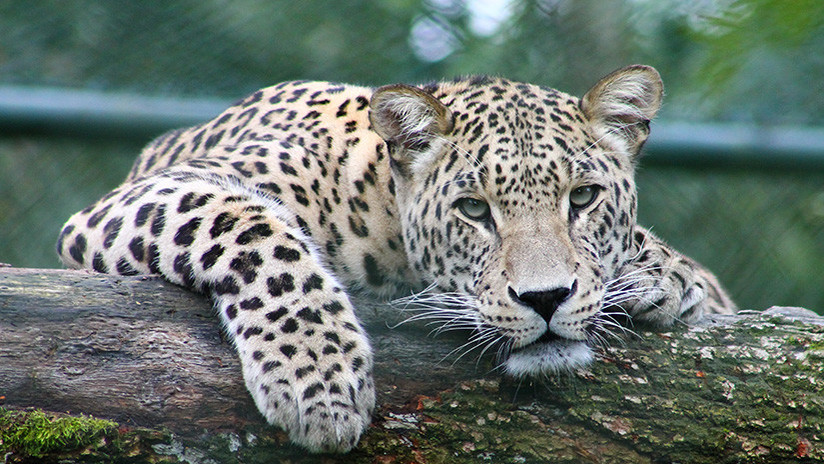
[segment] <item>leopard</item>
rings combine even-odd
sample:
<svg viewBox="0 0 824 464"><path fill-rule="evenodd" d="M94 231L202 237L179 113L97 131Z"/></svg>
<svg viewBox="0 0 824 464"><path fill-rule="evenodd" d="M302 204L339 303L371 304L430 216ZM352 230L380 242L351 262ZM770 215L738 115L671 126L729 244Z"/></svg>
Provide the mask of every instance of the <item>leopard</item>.
<svg viewBox="0 0 824 464"><path fill-rule="evenodd" d="M177 285L209 297L240 360L244 383L265 420L287 432L291 441L314 453L351 451L370 423L376 401L372 347L351 299L361 292L387 302L404 300L418 316L436 319L445 326L465 328L478 346L497 347L496 363L502 376L539 379L596 362L598 350L629 323L663 328L694 322L707 315L735 313L736 305L711 271L674 249L637 222L637 191L634 174L663 97L662 78L653 67L632 64L602 78L580 98L550 88L487 75L475 75L417 85L395 84L377 88L320 81L287 81L253 93L208 122L162 135L143 149L123 183L95 203L69 218L58 236L57 252L66 267L127 276L156 274Z"/></svg>

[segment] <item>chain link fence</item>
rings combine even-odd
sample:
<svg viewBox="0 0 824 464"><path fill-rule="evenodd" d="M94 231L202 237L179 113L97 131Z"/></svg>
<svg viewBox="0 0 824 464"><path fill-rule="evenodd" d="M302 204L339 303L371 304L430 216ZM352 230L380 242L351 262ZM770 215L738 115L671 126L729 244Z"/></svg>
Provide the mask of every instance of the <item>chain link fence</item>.
<svg viewBox="0 0 824 464"><path fill-rule="evenodd" d="M290 79L322 79L376 85L397 82L418 82L461 74L491 73L551 86L579 94L610 70L635 62L651 63L661 71L669 92L660 122L688 120L705 123L739 121L752 125L824 125L824 91L819 80L824 70L824 46L821 5L813 2L805 28L791 36L786 30L763 30L763 40L773 44L751 56L746 65L725 74L706 75L720 46L713 39L736 40L752 54L751 38L728 38L712 19L752 4L761 8L769 1L722 2L644 1L611 2L554 0L485 2L465 0L309 2L246 0L178 0L161 2L45 0L0 3L0 87L24 91L91 91L102 94L169 99L173 102L232 101L262 86ZM771 163L788 153L762 153L762 159L744 157L732 164L705 146L702 157L676 156L666 144L655 145L656 126L639 178L641 222L718 273L742 307L763 308L773 305L801 305L824 313L824 170L821 163L796 164L793 157ZM60 226L69 215L94 201L122 181L140 147L166 124L138 126L130 118L101 125L100 113L76 111L67 121L27 119L25 100L22 113L0 116L0 261L23 267L58 267L53 245ZM786 68L788 57L807 56L802 66ZM688 139L679 146L680 155L695 152ZM784 66L778 78L764 72L778 64ZM10 102L0 91L0 105Z"/></svg>

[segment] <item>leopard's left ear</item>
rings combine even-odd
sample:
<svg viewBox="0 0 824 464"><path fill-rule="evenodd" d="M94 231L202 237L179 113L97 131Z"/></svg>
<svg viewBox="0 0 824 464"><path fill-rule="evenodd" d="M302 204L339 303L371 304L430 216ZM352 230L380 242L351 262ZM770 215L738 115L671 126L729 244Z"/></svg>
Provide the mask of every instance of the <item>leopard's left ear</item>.
<svg viewBox="0 0 824 464"><path fill-rule="evenodd" d="M372 127L387 143L399 148L392 153L395 166L400 168L404 173L408 173L410 165L426 162L424 153L432 154L437 151L437 146L444 136L453 130L453 119L450 110L434 96L418 88L403 84L396 84L378 88L371 97L369 117Z"/></svg>
<svg viewBox="0 0 824 464"><path fill-rule="evenodd" d="M659 73L652 67L641 65L633 65L615 71L602 79L588 91L581 101L581 108L603 143L628 152L633 156L638 153L649 135L649 124L660 108L663 95L663 84Z"/></svg>

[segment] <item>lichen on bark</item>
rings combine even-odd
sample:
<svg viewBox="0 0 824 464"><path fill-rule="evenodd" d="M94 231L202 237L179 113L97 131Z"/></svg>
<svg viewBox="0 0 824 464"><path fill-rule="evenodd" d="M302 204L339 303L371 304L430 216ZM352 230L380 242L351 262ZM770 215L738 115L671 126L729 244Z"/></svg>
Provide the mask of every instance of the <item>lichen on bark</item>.
<svg viewBox="0 0 824 464"><path fill-rule="evenodd" d="M717 323L708 322L702 325L670 333L643 333L623 347L606 349L604 362L594 364L585 376L589 381L576 384L581 399L570 406L569 414L602 429L615 438L632 444L633 448L658 460L680 460L689 455L688 462L772 462L801 458L824 460L820 435L824 419L824 393L822 389L824 326L782 316L775 312L764 314L755 313Z"/></svg>

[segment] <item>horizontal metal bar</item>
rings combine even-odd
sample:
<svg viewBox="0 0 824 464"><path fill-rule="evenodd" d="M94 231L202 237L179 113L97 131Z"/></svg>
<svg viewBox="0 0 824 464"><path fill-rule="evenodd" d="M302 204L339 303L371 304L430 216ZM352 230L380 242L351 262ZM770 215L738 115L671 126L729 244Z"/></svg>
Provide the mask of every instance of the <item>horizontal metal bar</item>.
<svg viewBox="0 0 824 464"><path fill-rule="evenodd" d="M651 136L647 145L648 156L644 160L644 164L673 164L687 167L720 166L740 167L757 169L770 168L793 169L824 169L824 127L766 126L751 124L723 123L692 123L668 121L653 124Z"/></svg>
<svg viewBox="0 0 824 464"><path fill-rule="evenodd" d="M0 86L0 129L4 132L15 131L28 131L65 133L77 135L91 134L141 138L152 137L170 129L194 125L209 120L232 104L230 100L156 97L125 93L111 93L59 88L41 88L17 86Z"/></svg>
<svg viewBox="0 0 824 464"><path fill-rule="evenodd" d="M147 139L173 128L189 126L211 119L230 105L231 101L222 99L153 97L135 94L98 92L85 90L15 86L0 86L0 131L7 133L26 131L79 135L89 135ZM669 165L691 168L731 166L758 169L768 168L791 169L824 169L824 127L766 126L724 123L693 123L670 121L654 122L644 163L648 165Z"/></svg>

